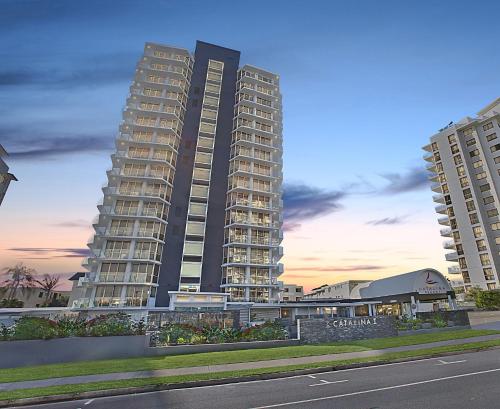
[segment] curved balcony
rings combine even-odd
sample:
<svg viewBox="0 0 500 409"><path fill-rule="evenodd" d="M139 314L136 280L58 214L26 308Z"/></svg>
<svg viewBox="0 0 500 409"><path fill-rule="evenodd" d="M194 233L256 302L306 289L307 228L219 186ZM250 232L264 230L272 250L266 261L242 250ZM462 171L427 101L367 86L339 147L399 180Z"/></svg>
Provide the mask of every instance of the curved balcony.
<svg viewBox="0 0 500 409"><path fill-rule="evenodd" d="M437 182L439 183L435 183L431 184L431 190L437 193L442 193L441 183Z"/></svg>
<svg viewBox="0 0 500 409"><path fill-rule="evenodd" d="M438 223L441 225L450 226L450 221L448 216L444 216L446 217L442 217L438 219Z"/></svg>
<svg viewBox="0 0 500 409"><path fill-rule="evenodd" d="M446 249L451 250L455 250L455 244L453 240L448 240L443 242L443 248Z"/></svg>
<svg viewBox="0 0 500 409"><path fill-rule="evenodd" d="M439 194L437 195L433 195L433 201L437 203L446 204L445 201L444 195L443 194Z"/></svg>
<svg viewBox="0 0 500 409"><path fill-rule="evenodd" d="M447 205L443 204L436 206L435 209L436 213L442 214L446 214L447 210Z"/></svg>
<svg viewBox="0 0 500 409"><path fill-rule="evenodd" d="M441 229L440 232L441 236L446 237L451 237L452 235L452 229L450 228L443 228L445 229Z"/></svg>
<svg viewBox="0 0 500 409"><path fill-rule="evenodd" d="M430 162L434 162L434 156L432 152L427 152L429 153L424 154L423 159L426 161Z"/></svg>

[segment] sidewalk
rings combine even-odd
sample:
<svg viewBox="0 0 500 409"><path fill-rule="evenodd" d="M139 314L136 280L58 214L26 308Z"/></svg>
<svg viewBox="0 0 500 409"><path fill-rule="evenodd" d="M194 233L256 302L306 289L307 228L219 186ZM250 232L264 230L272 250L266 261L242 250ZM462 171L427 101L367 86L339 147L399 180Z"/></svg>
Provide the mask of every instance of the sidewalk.
<svg viewBox="0 0 500 409"><path fill-rule="evenodd" d="M131 372L88 375L46 379L40 380L0 383L0 391L4 391L64 385L105 381L172 376L178 375L201 374L219 372L275 367L333 361L347 360L357 358L373 357L388 353L417 350L443 346L465 344L465 343L487 341L500 339L500 334L490 335L420 344L375 350L314 356L281 359L205 366Z"/></svg>

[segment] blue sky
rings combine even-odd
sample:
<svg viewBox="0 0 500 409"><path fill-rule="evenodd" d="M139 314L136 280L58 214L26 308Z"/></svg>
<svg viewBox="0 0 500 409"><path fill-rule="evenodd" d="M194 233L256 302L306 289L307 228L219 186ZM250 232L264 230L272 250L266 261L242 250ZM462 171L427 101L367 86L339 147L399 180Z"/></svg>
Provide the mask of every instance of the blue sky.
<svg viewBox="0 0 500 409"><path fill-rule="evenodd" d="M294 279L309 282L306 277L318 276L317 281L337 282L347 267L360 276L370 270L385 275L421 266L410 258L421 258L423 266L446 268L431 196L425 181L421 149L431 134L451 121L473 114L499 95L500 56L495 45L500 33L500 3L480 1L350 1L201 2L191 1L46 1L0 0L0 141L11 154L9 165L20 181L12 185L0 213L0 267L24 260L43 272L67 272L78 268L80 254L63 250L84 248L102 184L135 65L146 41L170 44L193 50L197 39L243 51L241 61L280 73L284 108L284 147L285 203L290 224L302 226L289 231L285 239L286 267L299 272ZM345 228L354 232L351 247L340 241ZM374 250L370 257L361 255L360 248ZM380 249L372 243L384 236ZM325 236L316 233L318 227L325 229ZM297 257L296 249L303 249L304 254Z"/></svg>

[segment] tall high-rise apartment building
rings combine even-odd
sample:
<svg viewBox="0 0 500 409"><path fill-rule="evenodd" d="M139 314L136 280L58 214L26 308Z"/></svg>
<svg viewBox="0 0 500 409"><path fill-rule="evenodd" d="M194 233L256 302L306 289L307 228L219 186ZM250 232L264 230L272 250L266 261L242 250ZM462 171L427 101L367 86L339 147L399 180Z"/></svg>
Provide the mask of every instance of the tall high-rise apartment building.
<svg viewBox="0 0 500 409"><path fill-rule="evenodd" d="M429 163L427 169L431 172L432 190L436 193L433 200L438 203L436 212L443 215L438 220L443 227L440 234L449 239L444 242L444 248L452 251L446 254L446 260L459 263L449 268L449 273L461 274L467 288L479 286L484 289L499 288L500 260L500 220L499 216L500 162L500 98L482 109L475 118L467 117L456 123L451 124L432 137L429 144L423 148L427 152L424 157Z"/></svg>
<svg viewBox="0 0 500 409"><path fill-rule="evenodd" d="M6 193L7 189L9 185L12 180L17 181L16 177L13 174L9 173L9 168L5 162L3 161L2 157L7 156L7 153L1 144L0 147L0 205L1 205Z"/></svg>
<svg viewBox="0 0 500 409"><path fill-rule="evenodd" d="M138 64L120 127L107 184L103 189L104 196L95 225L95 234L89 245L92 254L84 263L90 273L84 280L88 290L80 305L93 307L116 306L168 306L171 292L210 294L227 293L230 301L268 303L278 299L282 234L282 110L278 76L250 65L239 66L240 52L198 41L194 55L183 49L148 43Z"/></svg>

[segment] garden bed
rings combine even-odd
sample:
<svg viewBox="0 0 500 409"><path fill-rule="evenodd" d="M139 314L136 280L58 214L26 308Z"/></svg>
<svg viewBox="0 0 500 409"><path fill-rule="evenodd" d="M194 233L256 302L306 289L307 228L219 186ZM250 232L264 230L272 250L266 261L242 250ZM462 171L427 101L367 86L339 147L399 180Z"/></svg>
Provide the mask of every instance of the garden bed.
<svg viewBox="0 0 500 409"><path fill-rule="evenodd" d="M151 345L156 347L163 346L196 345L225 344L230 344L257 341L273 341L286 340L290 337L282 325L276 322L268 322L263 324L249 327L235 328L233 327L225 328L218 326L196 326L189 324L182 324L174 323L166 325L153 333L151 337Z"/></svg>

